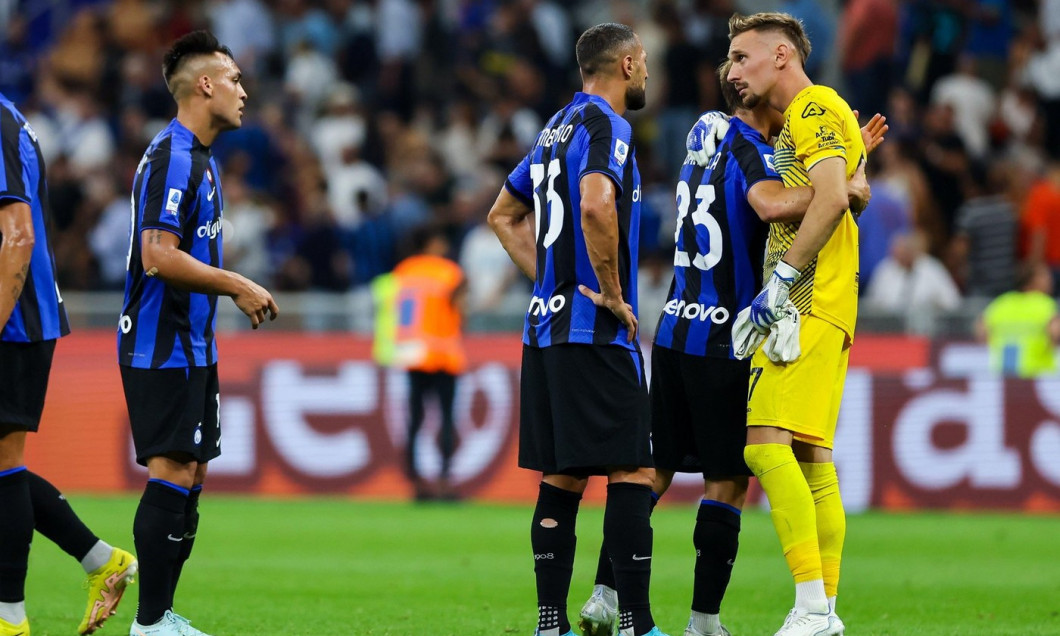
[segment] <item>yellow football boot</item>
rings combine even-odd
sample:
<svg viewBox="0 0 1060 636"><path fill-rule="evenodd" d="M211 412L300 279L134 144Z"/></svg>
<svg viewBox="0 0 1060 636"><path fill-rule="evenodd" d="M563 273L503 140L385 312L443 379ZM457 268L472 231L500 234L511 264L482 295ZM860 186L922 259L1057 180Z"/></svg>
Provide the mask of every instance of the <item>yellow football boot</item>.
<svg viewBox="0 0 1060 636"><path fill-rule="evenodd" d="M135 581L138 564L133 554L115 547L108 562L88 575L84 586L88 588L88 598L86 611L77 631L82 635L91 634L101 627L108 618L116 613L116 608L127 586Z"/></svg>
<svg viewBox="0 0 1060 636"><path fill-rule="evenodd" d="M16 625L0 619L0 636L30 636L30 629L28 619L25 619L20 623Z"/></svg>

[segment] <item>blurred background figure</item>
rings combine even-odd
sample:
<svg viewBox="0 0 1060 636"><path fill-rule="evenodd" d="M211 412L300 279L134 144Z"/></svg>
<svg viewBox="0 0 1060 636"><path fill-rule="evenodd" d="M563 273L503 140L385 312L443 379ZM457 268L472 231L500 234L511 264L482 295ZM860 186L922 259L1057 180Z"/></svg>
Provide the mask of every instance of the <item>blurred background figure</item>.
<svg viewBox="0 0 1060 636"><path fill-rule="evenodd" d="M890 255L877 266L864 301L874 307L903 315L910 331L923 332L930 328L931 320L937 313L954 310L960 306L960 293L945 267L935 258L926 253L927 241L924 232L915 231L897 235L892 239Z"/></svg>
<svg viewBox="0 0 1060 636"><path fill-rule="evenodd" d="M396 328L394 338L393 361L395 365L408 371L408 422L406 446L406 472L414 488L417 501L434 498L455 499L457 494L450 481L451 460L456 448L456 433L453 413L457 378L465 369L466 361L461 338L461 331L466 301L467 284L461 267L448 258L451 246L442 229L436 225L417 230L412 239L413 255L401 261L394 269ZM437 440L442 462L437 488L431 488L422 476L416 458L417 439L424 422L428 395L438 402L441 422Z"/></svg>
<svg viewBox="0 0 1060 636"><path fill-rule="evenodd" d="M1053 373L1056 369L1055 348L1060 339L1060 319L1056 302L1050 295L1053 284L1053 275L1049 268L1041 263L1027 268L1022 272L1019 288L1001 295L988 305L977 327L979 338L989 344L991 368L999 374L1024 378L1033 378Z"/></svg>

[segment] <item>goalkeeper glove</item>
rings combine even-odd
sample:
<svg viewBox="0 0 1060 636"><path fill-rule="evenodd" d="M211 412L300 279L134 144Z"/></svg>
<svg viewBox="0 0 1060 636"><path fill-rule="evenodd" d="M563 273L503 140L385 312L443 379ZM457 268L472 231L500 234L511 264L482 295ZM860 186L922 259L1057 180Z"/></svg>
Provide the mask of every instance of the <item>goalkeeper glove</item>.
<svg viewBox="0 0 1060 636"><path fill-rule="evenodd" d="M750 316L751 321L761 332L767 332L772 325L784 315L783 310L785 304L788 300L790 287L800 278L800 272L796 269L783 261L779 261L771 276L762 289L752 302Z"/></svg>
<svg viewBox="0 0 1060 636"><path fill-rule="evenodd" d="M702 167L706 167L716 153L729 128L729 116L719 111L707 111L701 115L688 134L686 140L686 148L689 154L696 164Z"/></svg>

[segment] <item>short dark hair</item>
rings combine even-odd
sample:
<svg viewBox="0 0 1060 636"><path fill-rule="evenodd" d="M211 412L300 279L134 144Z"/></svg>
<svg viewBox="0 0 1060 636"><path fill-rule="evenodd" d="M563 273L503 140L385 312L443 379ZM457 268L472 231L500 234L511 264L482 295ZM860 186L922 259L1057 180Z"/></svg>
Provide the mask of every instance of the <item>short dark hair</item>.
<svg viewBox="0 0 1060 636"><path fill-rule="evenodd" d="M718 78L720 82L720 92L729 114L735 114L737 110L746 110L746 106L744 106L735 85L726 80L732 65L731 61L727 59L719 65L717 72Z"/></svg>
<svg viewBox="0 0 1060 636"><path fill-rule="evenodd" d="M579 67L584 77L593 76L602 70L605 66L618 60L621 53L636 46L636 35L632 28L626 25L617 23L603 23L587 29L579 38L576 45L576 56Z"/></svg>
<svg viewBox="0 0 1060 636"><path fill-rule="evenodd" d="M163 59L163 74L168 87L172 78L177 72L184 61L198 55L211 55L215 53L222 53L233 59L232 51L226 46L222 45L212 33L206 30L199 30L187 34L176 40Z"/></svg>

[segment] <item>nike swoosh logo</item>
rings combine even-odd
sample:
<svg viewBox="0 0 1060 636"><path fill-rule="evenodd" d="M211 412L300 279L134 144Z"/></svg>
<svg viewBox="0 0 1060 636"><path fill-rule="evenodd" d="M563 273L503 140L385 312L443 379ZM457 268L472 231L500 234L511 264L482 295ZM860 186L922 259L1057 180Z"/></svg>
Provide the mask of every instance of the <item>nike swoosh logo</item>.
<svg viewBox="0 0 1060 636"><path fill-rule="evenodd" d="M633 556L632 554L632 559L636 561L650 560L652 557L651 555L647 556L639 557L635 554Z"/></svg>
<svg viewBox="0 0 1060 636"><path fill-rule="evenodd" d="M183 537L185 539L189 540L193 540L196 538L196 534L191 534L185 533Z"/></svg>
<svg viewBox="0 0 1060 636"><path fill-rule="evenodd" d="M211 190L207 196L208 201L212 201L214 197L216 191L215 189L211 189Z"/></svg>
<svg viewBox="0 0 1060 636"><path fill-rule="evenodd" d="M175 537L170 534L167 537L168 540L176 542L181 542L183 539L183 537Z"/></svg>

